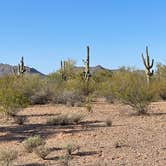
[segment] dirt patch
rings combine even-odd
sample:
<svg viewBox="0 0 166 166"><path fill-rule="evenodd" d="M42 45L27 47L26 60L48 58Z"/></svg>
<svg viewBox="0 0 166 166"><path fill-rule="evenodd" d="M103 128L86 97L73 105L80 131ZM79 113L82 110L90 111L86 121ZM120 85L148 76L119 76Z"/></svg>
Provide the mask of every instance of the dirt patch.
<svg viewBox="0 0 166 166"><path fill-rule="evenodd" d="M62 148L64 144L71 142L79 146L79 150L74 152L72 156L69 160L69 165L74 166L95 166L99 165L104 166L106 165L111 166L131 166L135 165L158 166L162 166L166 165L166 102L159 102L151 104L149 114L148 116L135 116L130 114L134 112L130 107L118 104L109 104L104 102L92 103L92 108L93 112L89 113L83 108L76 107L74 108L61 105L57 105L35 106L24 110L19 114L27 117L27 122L23 125L17 125L12 122L7 124L0 118L0 148L11 147L18 150L19 154L17 161L15 161L15 165L20 166L51 165L49 166L61 165L63 157L66 153L64 149ZM46 141L46 145L51 149L51 153L46 158L46 160L41 159L34 153L29 154L25 150L22 143L26 138L34 135L41 135ZM81 113L85 115L83 121L76 125L58 126L52 126L45 124L48 118L60 115L65 113ZM105 120L109 117L112 122L112 126L107 126Z"/></svg>

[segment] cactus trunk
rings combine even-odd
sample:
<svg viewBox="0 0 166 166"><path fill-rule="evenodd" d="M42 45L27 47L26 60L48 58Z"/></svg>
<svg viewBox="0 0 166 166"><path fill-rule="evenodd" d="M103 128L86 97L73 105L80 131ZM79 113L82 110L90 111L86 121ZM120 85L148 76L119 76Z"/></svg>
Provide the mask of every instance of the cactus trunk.
<svg viewBox="0 0 166 166"><path fill-rule="evenodd" d="M24 58L22 56L20 63L19 65L18 63L18 76L24 77L23 76L26 71L26 69L24 65Z"/></svg>
<svg viewBox="0 0 166 166"><path fill-rule="evenodd" d="M147 84L149 85L151 77L153 76L154 71L153 70L151 71L152 68L154 63L154 59L153 58L150 66L150 60L148 51L148 47L146 47L146 59L145 59L142 53L142 57L143 63L145 67L145 71L147 80Z"/></svg>
<svg viewBox="0 0 166 166"><path fill-rule="evenodd" d="M83 74L84 72L84 76L86 88L85 92L86 90L85 94L87 94L88 96L89 92L89 81L91 76L90 73L90 66L89 68L90 64L90 49L88 45L87 48L87 53L86 60L83 60L84 64L84 70Z"/></svg>

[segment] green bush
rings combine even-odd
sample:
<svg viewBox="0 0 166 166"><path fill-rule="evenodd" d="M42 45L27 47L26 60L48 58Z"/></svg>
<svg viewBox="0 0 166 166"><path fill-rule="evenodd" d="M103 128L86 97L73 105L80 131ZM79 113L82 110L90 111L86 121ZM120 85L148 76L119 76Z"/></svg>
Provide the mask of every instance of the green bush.
<svg viewBox="0 0 166 166"><path fill-rule="evenodd" d="M15 115L20 109L25 107L27 106L29 102L27 97L24 96L21 92L21 91L17 86L16 82L20 81L18 80L14 77L10 76L5 76L0 78L0 110L5 112L6 114L11 115Z"/></svg>
<svg viewBox="0 0 166 166"><path fill-rule="evenodd" d="M32 153L34 149L42 145L45 145L45 141L39 136L32 136L34 137L30 137L26 139L23 143L24 146L27 152Z"/></svg>
<svg viewBox="0 0 166 166"><path fill-rule="evenodd" d="M111 83L111 94L119 100L125 104L127 104L134 108L134 110L138 112L140 114L146 113L147 111L148 105L153 101L154 97L154 91L151 91L150 87L147 85L145 77L141 74L135 71L121 71L123 72L118 72L114 74Z"/></svg>

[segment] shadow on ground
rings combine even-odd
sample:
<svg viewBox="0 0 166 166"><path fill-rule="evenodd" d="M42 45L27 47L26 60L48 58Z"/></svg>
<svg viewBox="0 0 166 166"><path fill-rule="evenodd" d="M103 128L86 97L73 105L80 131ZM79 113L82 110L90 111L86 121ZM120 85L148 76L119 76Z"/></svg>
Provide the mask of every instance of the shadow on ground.
<svg viewBox="0 0 166 166"><path fill-rule="evenodd" d="M3 141L16 141L21 142L26 138L35 135L39 135L45 138L54 134L62 133L73 133L71 134L82 132L91 131L96 129L97 128L109 127L103 122L101 121L83 121L76 125L57 126L50 125L46 124L28 124L13 126L1 126L0 128L0 132L3 132L7 134L5 135L0 136L0 142ZM117 126L113 126L111 127L115 127Z"/></svg>

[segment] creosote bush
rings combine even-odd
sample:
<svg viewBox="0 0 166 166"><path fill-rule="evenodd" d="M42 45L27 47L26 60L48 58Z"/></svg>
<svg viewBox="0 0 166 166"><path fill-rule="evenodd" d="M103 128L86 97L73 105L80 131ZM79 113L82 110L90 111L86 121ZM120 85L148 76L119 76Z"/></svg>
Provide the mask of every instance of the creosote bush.
<svg viewBox="0 0 166 166"><path fill-rule="evenodd" d="M30 137L26 139L23 143L23 144L25 148L28 153L32 153L34 149L38 147L38 146L45 145L45 141L39 136L32 136L34 137Z"/></svg>
<svg viewBox="0 0 166 166"><path fill-rule="evenodd" d="M28 98L22 94L21 90L18 88L16 82L20 82L15 77L9 76L2 76L0 79L0 110L6 113L6 115L15 116L19 110L20 110L25 107L29 104Z"/></svg>
<svg viewBox="0 0 166 166"><path fill-rule="evenodd" d="M131 106L138 114L143 114L147 112L148 106L153 100L154 98L154 94L153 90L151 90L150 86L147 85L146 80L144 76L136 72L130 71L125 71L127 72L121 71L123 72L118 72L113 75L113 80L111 83L111 92L116 98L125 104L127 104Z"/></svg>

